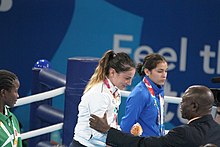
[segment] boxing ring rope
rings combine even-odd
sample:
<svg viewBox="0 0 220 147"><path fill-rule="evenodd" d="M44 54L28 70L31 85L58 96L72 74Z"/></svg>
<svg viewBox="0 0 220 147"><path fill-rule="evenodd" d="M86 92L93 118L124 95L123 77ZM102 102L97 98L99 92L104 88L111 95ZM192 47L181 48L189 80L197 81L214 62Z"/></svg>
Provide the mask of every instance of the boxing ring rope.
<svg viewBox="0 0 220 147"><path fill-rule="evenodd" d="M31 131L24 133L21 134L21 138L22 140L38 136L49 133L59 130L61 130L63 127L63 123L57 123L59 124L52 125L48 127L46 127L39 129Z"/></svg>
<svg viewBox="0 0 220 147"><path fill-rule="evenodd" d="M178 97L168 96L164 96L164 99L166 103L180 104L179 103L181 102L182 98ZM130 91L125 91L121 90L121 93L122 97L128 97L130 93Z"/></svg>
<svg viewBox="0 0 220 147"><path fill-rule="evenodd" d="M35 102L44 100L49 99L56 96L63 94L64 94L65 88L66 87L63 87L59 88L45 92L39 93L41 94L36 94L29 96L21 98L18 99L17 102L14 107L20 106L22 105L29 104ZM59 124L52 125L48 127L46 127L39 129L31 131L24 133L21 134L21 138L22 140L30 138L41 135L52 132L59 130L61 130L63 126L63 123L59 123Z"/></svg>
<svg viewBox="0 0 220 147"><path fill-rule="evenodd" d="M21 98L18 99L16 105L15 103L15 107L28 104L35 102L44 100L49 99L53 97L58 96L65 93L65 87L60 87L62 88L59 88L45 92L39 93L41 94L36 94L29 96ZM48 133L55 132L53 131L61 130L63 127L63 123L59 123L54 125L53 125L39 129L30 131L28 132L22 133L21 136L22 140L38 136ZM165 96L165 102L173 103L175 104L179 104L182 98L178 97ZM125 91L121 90L121 93L122 97L128 97L130 93L130 91Z"/></svg>
<svg viewBox="0 0 220 147"><path fill-rule="evenodd" d="M17 104L16 102L15 107L18 106L32 103L33 102L41 101L44 100L49 99L56 96L63 94L64 94L65 88L66 87L63 87L59 88L45 92L39 93L41 94L36 94L29 96L18 99Z"/></svg>

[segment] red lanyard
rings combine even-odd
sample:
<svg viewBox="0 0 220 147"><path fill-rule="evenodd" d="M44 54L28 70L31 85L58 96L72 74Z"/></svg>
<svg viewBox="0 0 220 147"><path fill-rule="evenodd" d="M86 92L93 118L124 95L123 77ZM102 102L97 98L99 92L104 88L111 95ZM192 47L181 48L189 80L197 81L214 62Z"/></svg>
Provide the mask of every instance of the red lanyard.
<svg viewBox="0 0 220 147"><path fill-rule="evenodd" d="M103 82L104 82L104 83L107 87L115 99L117 99L120 95L118 92L118 88L115 87L114 93L113 91L112 91L108 80L106 77Z"/></svg>
<svg viewBox="0 0 220 147"><path fill-rule="evenodd" d="M118 88L114 87L115 88L114 91L112 91L110 86L109 81L106 77L103 81L106 86L109 90L112 95L113 95L114 99L115 102L113 102L115 106L114 109L114 118L113 118L117 127L118 124L118 118L117 120L118 113L120 102L120 95L118 91Z"/></svg>
<svg viewBox="0 0 220 147"><path fill-rule="evenodd" d="M149 81L144 77L143 81L144 81L145 84L152 96L153 97L155 97L155 94L153 89Z"/></svg>

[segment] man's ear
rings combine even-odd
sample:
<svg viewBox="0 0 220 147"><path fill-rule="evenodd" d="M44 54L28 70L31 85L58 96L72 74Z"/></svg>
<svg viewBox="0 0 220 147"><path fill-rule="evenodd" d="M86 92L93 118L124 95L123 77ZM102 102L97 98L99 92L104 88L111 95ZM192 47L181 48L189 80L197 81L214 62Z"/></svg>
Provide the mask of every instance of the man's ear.
<svg viewBox="0 0 220 147"><path fill-rule="evenodd" d="M192 110L193 112L197 112L199 109L199 104L195 102L193 102L192 105Z"/></svg>

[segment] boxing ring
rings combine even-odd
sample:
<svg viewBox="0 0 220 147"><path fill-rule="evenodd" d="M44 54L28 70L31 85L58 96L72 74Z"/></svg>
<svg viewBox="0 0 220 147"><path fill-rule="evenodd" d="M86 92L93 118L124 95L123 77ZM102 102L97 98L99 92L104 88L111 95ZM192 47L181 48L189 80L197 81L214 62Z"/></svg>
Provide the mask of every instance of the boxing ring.
<svg viewBox="0 0 220 147"><path fill-rule="evenodd" d="M14 106L19 106L32 103L34 102L41 101L52 98L53 97L58 96L65 93L65 87L60 87L62 88L57 88L57 89L46 92L45 92L38 94L30 96L24 97L18 100L17 104ZM59 130L61 130L63 127L63 123L64 122L60 123L46 127L40 129L34 130L24 133L21 134L21 136L22 140L27 139L41 135L53 132ZM168 102L172 102L170 101L175 100L171 103L179 104L179 103L181 99L176 99L178 98L174 97L165 96L165 101ZM127 97L130 93L130 91L121 91L121 93L123 97Z"/></svg>
<svg viewBox="0 0 220 147"><path fill-rule="evenodd" d="M22 133L21 136L22 140L28 139L28 146L52 146L54 145L47 142L50 142L50 133L58 130L62 131L62 145L68 146L72 140L74 128L77 122L78 106L84 89L89 79L98 63L99 58L69 58L67 65L67 74L65 75L62 74L49 68L32 68L33 74L32 95L18 99L18 100L15 106L16 107L24 105L29 104L31 105L30 118L30 131ZM64 111L58 110L52 106L52 98L61 95L65 95ZM165 96L165 102L168 103L179 104L181 100L179 97ZM130 93L130 91L122 91L122 97L127 97Z"/></svg>

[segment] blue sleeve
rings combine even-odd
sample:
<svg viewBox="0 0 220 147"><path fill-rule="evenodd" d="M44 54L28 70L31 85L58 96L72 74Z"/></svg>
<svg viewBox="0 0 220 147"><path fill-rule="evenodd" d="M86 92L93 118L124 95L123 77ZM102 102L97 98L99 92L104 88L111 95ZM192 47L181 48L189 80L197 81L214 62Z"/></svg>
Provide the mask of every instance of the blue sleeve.
<svg viewBox="0 0 220 147"><path fill-rule="evenodd" d="M130 133L131 128L138 120L141 115L141 114L147 103L147 100L146 100L149 96L149 94L145 87L136 86L132 91L128 98L127 97L126 106L125 115L122 117L120 125L121 130L125 132Z"/></svg>

